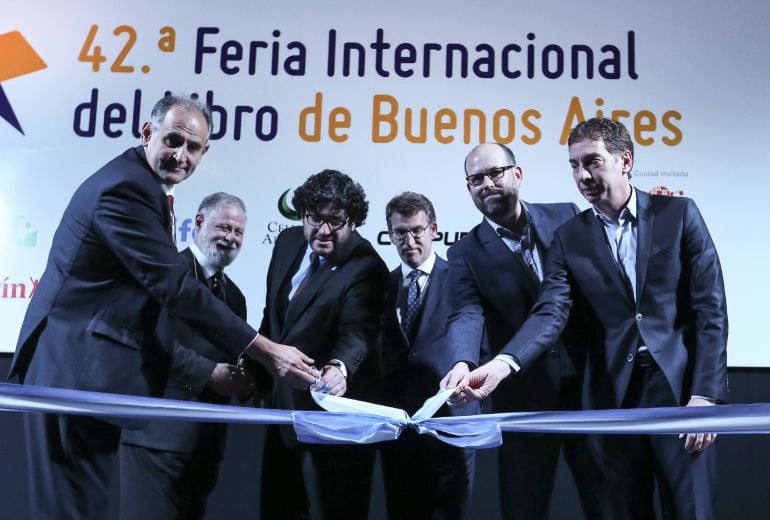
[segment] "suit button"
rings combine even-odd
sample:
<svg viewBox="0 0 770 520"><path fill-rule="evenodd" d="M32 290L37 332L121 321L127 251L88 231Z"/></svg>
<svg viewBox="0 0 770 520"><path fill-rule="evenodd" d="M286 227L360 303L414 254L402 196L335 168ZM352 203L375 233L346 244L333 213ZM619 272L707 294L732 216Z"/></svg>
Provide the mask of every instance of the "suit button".
<svg viewBox="0 0 770 520"><path fill-rule="evenodd" d="M551 349L550 352L551 356L557 357L558 355L558 351L555 349Z"/></svg>
<svg viewBox="0 0 770 520"><path fill-rule="evenodd" d="M416 354L412 352L411 351L408 355L409 360L410 359L414 359L416 356Z"/></svg>
<svg viewBox="0 0 770 520"><path fill-rule="evenodd" d="M639 322L642 320L643 316L641 313L637 313L639 314L636 314L635 319L638 323Z"/></svg>
<svg viewBox="0 0 770 520"><path fill-rule="evenodd" d="M634 359L634 355L630 353L628 353L626 358L628 362L632 362Z"/></svg>

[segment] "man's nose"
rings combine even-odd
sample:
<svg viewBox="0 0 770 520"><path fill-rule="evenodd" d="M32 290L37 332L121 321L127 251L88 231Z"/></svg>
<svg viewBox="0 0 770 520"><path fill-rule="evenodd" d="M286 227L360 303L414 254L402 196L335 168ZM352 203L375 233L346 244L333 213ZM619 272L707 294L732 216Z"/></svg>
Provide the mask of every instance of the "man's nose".
<svg viewBox="0 0 770 520"><path fill-rule="evenodd" d="M482 183L481 186L482 188L487 187L493 187L495 186L495 182L488 176L490 175L484 175L482 179Z"/></svg>

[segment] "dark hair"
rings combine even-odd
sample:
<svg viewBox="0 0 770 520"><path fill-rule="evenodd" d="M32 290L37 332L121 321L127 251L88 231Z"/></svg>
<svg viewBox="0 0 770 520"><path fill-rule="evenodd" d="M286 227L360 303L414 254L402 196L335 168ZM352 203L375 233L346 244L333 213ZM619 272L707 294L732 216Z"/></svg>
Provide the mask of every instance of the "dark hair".
<svg viewBox="0 0 770 520"><path fill-rule="evenodd" d="M239 207L245 215L246 211L245 205L242 199L236 196L223 192L217 192L206 196L201 202L196 213L207 215L212 210L221 205L225 205Z"/></svg>
<svg viewBox="0 0 770 520"><path fill-rule="evenodd" d="M417 215L420 211L424 211L428 219L429 224L436 222L435 210L430 200L422 194L406 191L392 198L386 205L386 220L389 231L391 227L390 219L392 214L396 213L408 216Z"/></svg>
<svg viewBox="0 0 770 520"><path fill-rule="evenodd" d="M494 144L500 147L503 151L506 158L512 166L516 166L516 161L515 156L512 150L507 146L501 143L494 142L489 144ZM479 145L477 145L466 157L464 163L464 169L466 176L468 175L467 166L468 157L475 152Z"/></svg>
<svg viewBox="0 0 770 520"><path fill-rule="evenodd" d="M327 206L345 211L351 222L358 226L364 225L368 212L368 203L363 189L360 184L354 181L347 175L338 171L326 169L309 177L302 185L295 190L291 203L300 215L306 214L308 210L317 211Z"/></svg>
<svg viewBox="0 0 770 520"><path fill-rule="evenodd" d="M630 152L633 158L634 150L633 142L627 129L622 123L611 119L603 118L592 118L578 124L571 132L568 138L568 147L576 142L585 140L596 141L603 141L608 152L614 156L618 157L623 154L626 150Z"/></svg>
<svg viewBox="0 0 770 520"><path fill-rule="evenodd" d="M208 129L208 135L211 134L213 127L212 118L210 110L204 102L186 95L181 95L169 94L160 99L155 105L152 110L149 121L153 130L157 130L162 122L165 118L168 111L174 106L178 106L186 111L198 111L203 115L206 121Z"/></svg>

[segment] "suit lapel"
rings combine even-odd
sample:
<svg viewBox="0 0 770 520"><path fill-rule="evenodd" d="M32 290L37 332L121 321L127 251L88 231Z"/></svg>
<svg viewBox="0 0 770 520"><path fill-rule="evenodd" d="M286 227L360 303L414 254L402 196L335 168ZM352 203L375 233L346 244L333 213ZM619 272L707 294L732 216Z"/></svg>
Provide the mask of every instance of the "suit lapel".
<svg viewBox="0 0 770 520"><path fill-rule="evenodd" d="M554 229L549 219L544 218L540 210L536 205L527 203L525 201L532 231L535 236L536 243L540 246L547 248L549 247L553 237ZM542 254L542 248L538 251L541 256L541 261L543 261Z"/></svg>
<svg viewBox="0 0 770 520"><path fill-rule="evenodd" d="M652 242L654 218L654 213L652 209L652 201L648 194L636 190L637 200L637 216L638 220L637 235L636 267L637 285L637 300L642 296L646 279L647 269Z"/></svg>
<svg viewBox="0 0 770 520"><path fill-rule="evenodd" d="M399 305L400 307L403 288L403 276L401 267L400 265L391 272L389 277L390 291L389 290L390 299L388 306L388 311L392 320L393 329L397 329L396 335L399 337L405 347L409 347L409 341L402 328L399 319Z"/></svg>
<svg viewBox="0 0 770 520"><path fill-rule="evenodd" d="M484 269L495 282L488 287L493 293L489 299L497 304L508 301L503 292L505 284L499 281L506 275L512 276L516 282L523 286L527 292L533 299L539 291L539 282L536 277L526 265L523 260L511 251L485 219L478 228L478 237L484 250L484 255L478 255L489 264ZM504 315L508 315L508 309L499 306L500 312Z"/></svg>
<svg viewBox="0 0 770 520"><path fill-rule="evenodd" d="M305 310L318 292L336 273L338 266L327 260L311 278L300 294L295 296L289 303L284 323L284 330L289 330L291 326Z"/></svg>
<svg viewBox="0 0 770 520"><path fill-rule="evenodd" d="M448 267L446 263L437 256L422 303L422 308L419 315L419 320L418 329L415 335L415 343L419 343L417 339L437 331L430 329L436 325L429 322L434 312L441 296L441 292Z"/></svg>
<svg viewBox="0 0 770 520"><path fill-rule="evenodd" d="M313 276L300 294L290 301L286 314L283 330L289 330L291 326L304 311L317 294L329 280L333 278L353 254L359 243L363 240L357 231L353 231L345 244L339 247L339 250L335 256L327 259L317 272ZM303 243L305 248L307 244L303 236Z"/></svg>
<svg viewBox="0 0 770 520"><path fill-rule="evenodd" d="M621 293L632 301L634 300L630 285L625 278L625 275L621 273L621 268L612 256L611 249L602 223L592 210L590 209L584 213L586 217L589 228L590 242L590 246L595 255L599 266L614 282L619 288Z"/></svg>

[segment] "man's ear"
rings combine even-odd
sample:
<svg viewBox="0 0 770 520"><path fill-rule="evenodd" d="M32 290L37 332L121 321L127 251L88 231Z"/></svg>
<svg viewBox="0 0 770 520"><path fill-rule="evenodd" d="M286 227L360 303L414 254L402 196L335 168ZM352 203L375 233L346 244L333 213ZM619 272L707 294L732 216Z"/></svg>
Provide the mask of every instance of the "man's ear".
<svg viewBox="0 0 770 520"><path fill-rule="evenodd" d="M144 122L141 133L141 141L143 146L147 146L152 135L152 128L150 122Z"/></svg>
<svg viewBox="0 0 770 520"><path fill-rule="evenodd" d="M204 221L204 217L201 213L197 213L195 216L195 227L199 229L202 225Z"/></svg>
<svg viewBox="0 0 770 520"><path fill-rule="evenodd" d="M621 156L622 166L622 174L628 175L631 171L633 167L633 156L629 150L625 150Z"/></svg>

